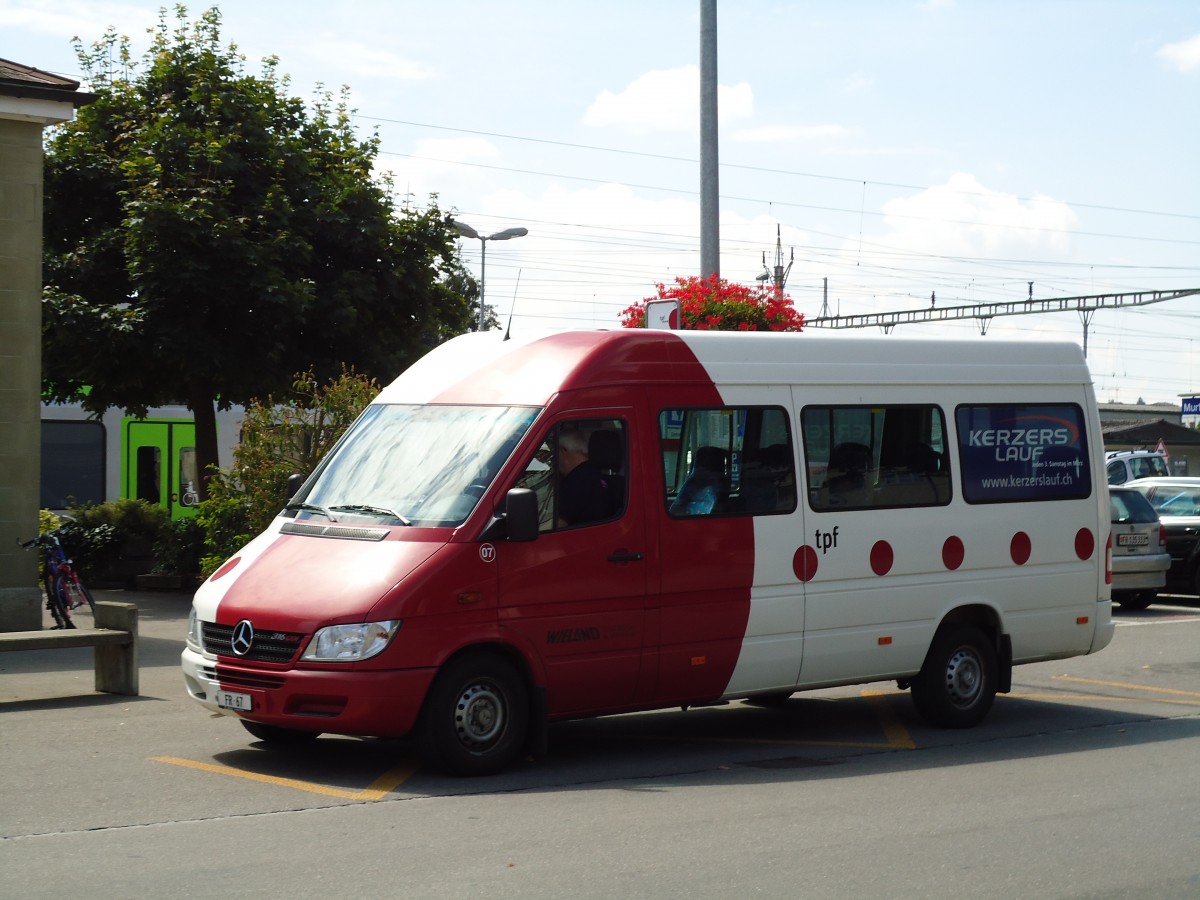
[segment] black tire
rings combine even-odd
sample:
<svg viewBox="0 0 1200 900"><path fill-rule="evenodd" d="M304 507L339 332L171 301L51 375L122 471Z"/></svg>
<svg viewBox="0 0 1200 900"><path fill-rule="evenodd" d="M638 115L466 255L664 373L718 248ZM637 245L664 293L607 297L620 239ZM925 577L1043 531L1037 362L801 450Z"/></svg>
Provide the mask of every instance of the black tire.
<svg viewBox="0 0 1200 900"><path fill-rule="evenodd" d="M529 738L530 702L528 687L517 669L505 659L491 653L473 653L451 660L438 675L426 698L418 733L419 749L426 762L433 767L448 774L470 776L495 774L512 765L521 755Z"/></svg>
<svg viewBox="0 0 1200 900"><path fill-rule="evenodd" d="M278 746L288 746L307 743L319 737L319 732L304 731L279 727L242 719L241 724L252 736L265 743Z"/></svg>
<svg viewBox="0 0 1200 900"><path fill-rule="evenodd" d="M949 625L936 632L920 673L911 683L911 695L917 710L931 725L947 728L967 728L978 724L990 710L996 694L998 679L997 653L993 642L978 627L967 625Z"/></svg>
<svg viewBox="0 0 1200 900"><path fill-rule="evenodd" d="M51 582L53 590L50 602L52 616L60 629L76 629L75 625L70 614L70 597L63 579L59 577L54 577Z"/></svg>
<svg viewBox="0 0 1200 900"><path fill-rule="evenodd" d="M1148 608L1157 597L1157 593L1153 591L1147 591L1123 595L1118 601L1123 609L1134 611L1144 610Z"/></svg>
<svg viewBox="0 0 1200 900"><path fill-rule="evenodd" d="M94 599L88 589L79 583L64 579L60 582L64 587L69 608L78 608L86 604L90 612L94 614L95 608Z"/></svg>

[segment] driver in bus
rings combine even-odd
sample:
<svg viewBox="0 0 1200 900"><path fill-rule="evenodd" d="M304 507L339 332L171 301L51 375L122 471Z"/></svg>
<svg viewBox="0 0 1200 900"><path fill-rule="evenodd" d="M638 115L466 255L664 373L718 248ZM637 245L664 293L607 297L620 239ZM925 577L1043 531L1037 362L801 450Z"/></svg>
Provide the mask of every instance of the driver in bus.
<svg viewBox="0 0 1200 900"><path fill-rule="evenodd" d="M608 508L607 487L599 469L589 458L587 441L582 431L577 427L568 425L559 432L557 467L560 478L558 515L557 522L559 528L574 526L598 521L606 517Z"/></svg>

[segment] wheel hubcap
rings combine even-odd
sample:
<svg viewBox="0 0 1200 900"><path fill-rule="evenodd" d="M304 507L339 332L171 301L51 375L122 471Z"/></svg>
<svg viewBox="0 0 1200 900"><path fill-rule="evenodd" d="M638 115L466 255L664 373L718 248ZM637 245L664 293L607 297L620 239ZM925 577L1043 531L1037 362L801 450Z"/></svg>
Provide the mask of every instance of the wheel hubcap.
<svg viewBox="0 0 1200 900"><path fill-rule="evenodd" d="M459 739L466 747L478 748L492 742L500 736L506 724L504 698L492 686L484 684L474 684L467 688L461 695L455 707L455 729Z"/></svg>
<svg viewBox="0 0 1200 900"><path fill-rule="evenodd" d="M970 707L978 698L983 686L983 673L981 663L977 656L965 648L960 648L949 659L946 672L946 685L948 697L955 706L962 708Z"/></svg>

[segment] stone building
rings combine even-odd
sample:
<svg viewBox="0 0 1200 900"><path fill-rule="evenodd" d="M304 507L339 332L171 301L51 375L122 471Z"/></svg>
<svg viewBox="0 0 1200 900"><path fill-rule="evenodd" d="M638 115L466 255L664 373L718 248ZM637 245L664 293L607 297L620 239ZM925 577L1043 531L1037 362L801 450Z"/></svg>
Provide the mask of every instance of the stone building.
<svg viewBox="0 0 1200 900"><path fill-rule="evenodd" d="M79 82L0 58L0 632L41 628L41 599L35 554L20 551L16 540L37 534L39 495L41 348L43 129L72 119L75 109L94 97L79 91Z"/></svg>

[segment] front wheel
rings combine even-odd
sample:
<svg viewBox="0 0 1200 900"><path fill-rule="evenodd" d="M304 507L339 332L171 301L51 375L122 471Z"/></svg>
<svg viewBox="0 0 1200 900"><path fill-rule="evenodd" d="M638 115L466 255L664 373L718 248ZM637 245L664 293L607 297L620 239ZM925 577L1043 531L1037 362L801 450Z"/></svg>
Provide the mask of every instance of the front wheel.
<svg viewBox="0 0 1200 900"><path fill-rule="evenodd" d="M974 726L984 718L994 701L998 679L997 653L993 642L978 627L965 625L943 627L936 633L921 670L911 684L911 695L918 712L931 724L939 727L962 728Z"/></svg>
<svg viewBox="0 0 1200 900"><path fill-rule="evenodd" d="M429 764L449 774L472 776L495 774L518 760L528 737L530 721L530 700L525 681L511 663L492 653L472 653L452 661L439 673L426 699L419 731L420 752Z"/></svg>
<svg viewBox="0 0 1200 900"><path fill-rule="evenodd" d="M76 629L75 625L70 614L70 599L65 580L60 577L53 577L48 586L49 597L48 604L49 609L58 629Z"/></svg>

